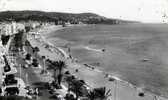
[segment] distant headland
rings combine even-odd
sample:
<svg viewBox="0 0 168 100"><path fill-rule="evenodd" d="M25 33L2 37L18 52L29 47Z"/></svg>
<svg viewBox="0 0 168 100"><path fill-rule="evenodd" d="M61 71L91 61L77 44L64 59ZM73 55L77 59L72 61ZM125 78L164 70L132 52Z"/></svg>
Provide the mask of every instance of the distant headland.
<svg viewBox="0 0 168 100"><path fill-rule="evenodd" d="M0 22L9 21L17 21L15 22L23 21L27 21L31 20L33 21L50 22L54 22L55 24L64 23L64 22L67 23L67 22L71 24L77 24L81 23L88 24L121 24L134 23L138 23L140 22L132 21L122 20L118 19L108 18L92 13L77 13L79 14L69 13L53 12L36 11L25 10L23 11L6 11L0 12Z"/></svg>

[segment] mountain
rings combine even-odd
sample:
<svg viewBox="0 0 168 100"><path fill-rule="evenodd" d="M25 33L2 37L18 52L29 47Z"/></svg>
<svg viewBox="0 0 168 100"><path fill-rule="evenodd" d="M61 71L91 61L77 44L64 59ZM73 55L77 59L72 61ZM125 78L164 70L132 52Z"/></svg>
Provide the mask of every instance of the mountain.
<svg viewBox="0 0 168 100"><path fill-rule="evenodd" d="M69 13L51 12L35 11L29 11L25 10L27 11L8 11L0 12L0 19L1 23L3 21L12 21L10 20L19 21L27 21L29 20L46 22L56 22L60 21L73 23L73 24L81 22L89 24L111 24L126 23L130 23L129 21L125 21L117 19L111 19L92 13L81 13L77 14Z"/></svg>

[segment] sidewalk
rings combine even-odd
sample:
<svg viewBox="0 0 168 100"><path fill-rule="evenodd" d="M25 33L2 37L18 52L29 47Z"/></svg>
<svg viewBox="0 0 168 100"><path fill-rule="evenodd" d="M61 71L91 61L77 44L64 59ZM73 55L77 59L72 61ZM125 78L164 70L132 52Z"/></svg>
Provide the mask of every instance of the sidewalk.
<svg viewBox="0 0 168 100"><path fill-rule="evenodd" d="M24 82L21 78L16 78L18 81L19 91L20 89L19 94L19 96L21 96L25 97L27 94L27 90L25 88L26 86Z"/></svg>

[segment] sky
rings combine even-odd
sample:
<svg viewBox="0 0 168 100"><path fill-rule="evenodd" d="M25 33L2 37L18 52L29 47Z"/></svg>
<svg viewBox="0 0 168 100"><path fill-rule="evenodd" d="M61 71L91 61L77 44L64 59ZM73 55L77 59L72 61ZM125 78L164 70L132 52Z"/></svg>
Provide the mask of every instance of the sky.
<svg viewBox="0 0 168 100"><path fill-rule="evenodd" d="M0 11L15 10L37 10L57 12L61 12L80 13L90 12L94 13L110 18L115 18L128 20L132 20L144 22L157 23L168 22L168 0L0 0Z"/></svg>

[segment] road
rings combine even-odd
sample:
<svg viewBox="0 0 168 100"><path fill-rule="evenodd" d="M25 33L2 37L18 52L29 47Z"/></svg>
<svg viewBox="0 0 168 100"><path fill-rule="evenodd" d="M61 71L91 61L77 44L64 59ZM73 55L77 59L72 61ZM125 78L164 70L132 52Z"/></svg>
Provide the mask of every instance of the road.
<svg viewBox="0 0 168 100"><path fill-rule="evenodd" d="M27 85L33 88L34 88L38 87L41 93L39 94L41 94L38 98L38 100L50 100L52 95L51 96L46 88L45 89L44 82L41 81L39 75L40 77L40 73L41 69L37 68L29 67L31 68L24 68L19 66L21 63L21 65L25 65L26 63L24 60L23 54L19 53L17 53L15 54L19 56L17 56L16 62L18 66L16 67L18 72L16 75L16 77L19 77L23 79L23 80L26 84ZM11 42L10 46L14 46L13 43L15 42L13 38L11 41ZM31 48L27 49L27 48L24 49L32 51Z"/></svg>

